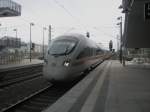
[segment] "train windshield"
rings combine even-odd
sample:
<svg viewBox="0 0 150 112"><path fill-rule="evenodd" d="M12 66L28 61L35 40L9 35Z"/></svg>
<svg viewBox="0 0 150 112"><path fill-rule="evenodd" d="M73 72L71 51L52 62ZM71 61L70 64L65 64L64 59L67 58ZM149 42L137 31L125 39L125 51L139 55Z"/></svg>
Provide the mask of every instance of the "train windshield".
<svg viewBox="0 0 150 112"><path fill-rule="evenodd" d="M65 40L57 40L52 42L49 47L49 53L52 55L67 55L72 52L75 47L77 43L77 41L73 40L67 40L63 39Z"/></svg>

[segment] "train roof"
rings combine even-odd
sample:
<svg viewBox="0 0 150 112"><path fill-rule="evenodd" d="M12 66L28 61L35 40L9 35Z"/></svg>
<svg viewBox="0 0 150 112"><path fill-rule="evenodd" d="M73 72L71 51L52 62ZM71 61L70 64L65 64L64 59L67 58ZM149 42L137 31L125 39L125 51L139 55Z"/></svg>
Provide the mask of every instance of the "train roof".
<svg viewBox="0 0 150 112"><path fill-rule="evenodd" d="M92 45L103 50L106 50L103 46L95 42L89 38L81 34L75 33L68 33L70 34L65 34L58 36L54 39L53 40L65 39L69 39L69 37L72 37L70 39L75 39L79 41L87 41Z"/></svg>
<svg viewBox="0 0 150 112"><path fill-rule="evenodd" d="M82 40L86 38L84 35L80 34L76 34L72 33L74 34L70 33L72 34L66 34L58 36L54 39L53 40L65 39L69 39L67 38L70 37L73 39L73 38L78 40Z"/></svg>

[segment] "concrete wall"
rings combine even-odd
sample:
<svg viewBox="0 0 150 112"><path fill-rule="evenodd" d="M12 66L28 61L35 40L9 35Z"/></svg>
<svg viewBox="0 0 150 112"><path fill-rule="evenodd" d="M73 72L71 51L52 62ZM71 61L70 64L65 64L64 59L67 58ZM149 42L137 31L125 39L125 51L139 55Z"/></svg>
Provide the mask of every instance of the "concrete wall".
<svg viewBox="0 0 150 112"><path fill-rule="evenodd" d="M145 20L145 3L150 2L150 0L135 0L131 9L130 13L128 14L126 14L125 29L126 29L125 34L126 40L125 38L126 44L126 46L129 48L150 48L150 18L149 20Z"/></svg>

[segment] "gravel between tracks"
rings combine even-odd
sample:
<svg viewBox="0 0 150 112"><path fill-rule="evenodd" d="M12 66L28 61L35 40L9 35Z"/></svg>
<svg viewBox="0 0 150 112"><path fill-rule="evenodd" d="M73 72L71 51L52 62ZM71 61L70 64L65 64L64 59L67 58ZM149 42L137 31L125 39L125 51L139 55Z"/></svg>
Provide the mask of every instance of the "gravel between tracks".
<svg viewBox="0 0 150 112"><path fill-rule="evenodd" d="M23 99L24 98L37 91L40 89L41 89L47 86L48 85L50 84L48 83L42 76L31 80L26 81L22 83L20 83L4 89L0 89L0 110L8 106L17 102L18 101Z"/></svg>

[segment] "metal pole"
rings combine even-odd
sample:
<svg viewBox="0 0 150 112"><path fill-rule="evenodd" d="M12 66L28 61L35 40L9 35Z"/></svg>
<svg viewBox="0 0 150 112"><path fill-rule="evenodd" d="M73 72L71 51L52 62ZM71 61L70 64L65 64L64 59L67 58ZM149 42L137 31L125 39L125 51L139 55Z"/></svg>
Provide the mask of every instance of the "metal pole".
<svg viewBox="0 0 150 112"><path fill-rule="evenodd" d="M17 41L17 29L13 29L14 32L15 30L16 36L15 34L16 39L16 43L15 46L18 47L19 47L19 45Z"/></svg>
<svg viewBox="0 0 150 112"><path fill-rule="evenodd" d="M12 30L15 31L16 35L16 39L17 37L17 29Z"/></svg>
<svg viewBox="0 0 150 112"><path fill-rule="evenodd" d="M19 41L17 41L18 36L17 35L17 28L16 31L16 42L18 49L19 47Z"/></svg>
<svg viewBox="0 0 150 112"><path fill-rule="evenodd" d="M0 27L3 26L2 25L0 22ZM0 33L1 32L1 28L0 29ZM0 36L1 38L1 34Z"/></svg>
<svg viewBox="0 0 150 112"><path fill-rule="evenodd" d="M44 58L44 27L43 29L43 60Z"/></svg>
<svg viewBox="0 0 150 112"><path fill-rule="evenodd" d="M18 33L16 28L16 39L18 37L17 33Z"/></svg>
<svg viewBox="0 0 150 112"><path fill-rule="evenodd" d="M31 22L30 25L30 44L29 42L30 46L30 63L31 61Z"/></svg>
<svg viewBox="0 0 150 112"><path fill-rule="evenodd" d="M126 64L126 60L125 62L126 59L124 58L128 56L126 56L127 54L126 42L127 28L128 16L127 18L128 15L128 13L126 13L127 15L125 15L125 23L124 27L125 25L124 31L123 44L124 49L123 52L123 66L127 65Z"/></svg>
<svg viewBox="0 0 150 112"><path fill-rule="evenodd" d="M117 34L117 51L119 51L119 38Z"/></svg>
<svg viewBox="0 0 150 112"><path fill-rule="evenodd" d="M51 25L49 25L49 37L48 44L50 44L51 40Z"/></svg>
<svg viewBox="0 0 150 112"><path fill-rule="evenodd" d="M30 63L31 61L31 43L32 45L31 36L31 28L34 24L35 23L30 23Z"/></svg>
<svg viewBox="0 0 150 112"><path fill-rule="evenodd" d="M121 64L123 59L122 50L122 17L119 18L121 19L120 26L120 58Z"/></svg>
<svg viewBox="0 0 150 112"><path fill-rule="evenodd" d="M45 37L44 32L46 29L47 28L43 27L43 60L44 58L44 35Z"/></svg>
<svg viewBox="0 0 150 112"><path fill-rule="evenodd" d="M127 44L126 46L127 42L126 43L127 39L126 41L127 37L127 28L128 22L128 18L129 14L128 16L129 12L128 10L125 15L125 27L123 41L124 51L123 56L124 54L123 58L124 56L123 61L123 66L126 66L126 61L125 57L127 56Z"/></svg>

